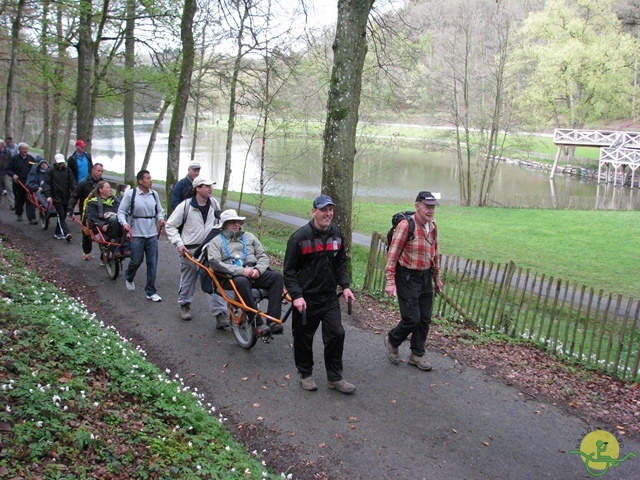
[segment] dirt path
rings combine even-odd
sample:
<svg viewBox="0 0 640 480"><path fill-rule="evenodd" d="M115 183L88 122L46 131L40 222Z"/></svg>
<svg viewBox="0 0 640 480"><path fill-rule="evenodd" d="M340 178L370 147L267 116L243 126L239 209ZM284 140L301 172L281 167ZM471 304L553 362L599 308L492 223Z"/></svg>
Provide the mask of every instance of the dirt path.
<svg viewBox="0 0 640 480"><path fill-rule="evenodd" d="M239 348L230 332L216 331L203 294L197 293L194 303L195 320L188 322L179 321L177 308L178 260L175 251L164 238L161 243L157 288L165 301L155 304L145 299L142 286L147 272L144 266L138 271L136 292L126 291L122 277L112 282L96 261L82 262L78 227L72 227L76 237L71 244L53 240L53 231L45 232L25 222L17 223L5 201L0 207L0 230L16 248L29 253L28 261L39 266L46 276L86 303L88 308L147 352L149 360L185 379L186 383L204 393L209 401L228 418L228 425L250 450L262 451L266 461L280 472L289 472L302 479L327 478L371 479L590 478L580 457L571 453L593 426L553 405L542 402L495 379L479 369L468 367L439 351L427 354L437 370L427 374L405 364L394 366L385 358L380 331L360 328L354 320L367 316L367 305L356 305L353 319L346 317L345 378L359 387L354 395L346 396L326 388L321 341L317 334L315 377L320 389L315 393L301 390L293 364L290 326L270 344L259 343L250 352ZM635 458L610 469L605 478L630 479L639 477L640 462ZM634 452L640 455L640 443L626 438L621 453ZM409 350L403 345L400 352L406 357Z"/></svg>

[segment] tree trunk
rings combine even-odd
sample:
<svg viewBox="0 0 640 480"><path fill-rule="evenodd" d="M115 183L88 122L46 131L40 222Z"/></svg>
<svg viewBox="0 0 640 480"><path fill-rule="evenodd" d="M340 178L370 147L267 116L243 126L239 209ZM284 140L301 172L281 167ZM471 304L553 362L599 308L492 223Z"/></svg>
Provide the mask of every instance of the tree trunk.
<svg viewBox="0 0 640 480"><path fill-rule="evenodd" d="M58 137L61 129L63 108L63 100L60 87L55 89L52 99L52 108L51 129L49 143L51 154L58 152ZM66 50L63 42L58 40L57 48L57 56L53 74L56 80L57 85L62 85L65 71L64 65L66 58ZM56 28L58 39L62 39L63 37L63 27L62 23L63 19L61 3L57 3L56 20Z"/></svg>
<svg viewBox="0 0 640 480"><path fill-rule="evenodd" d="M261 237L262 229L264 204L265 186L265 174L266 154L267 132L270 110L269 112L270 102L270 81L271 75L270 58L267 50L265 57L265 64L266 70L265 75L264 100L261 140L260 169L259 186L258 221L258 226L257 230L259 239Z"/></svg>
<svg viewBox="0 0 640 480"><path fill-rule="evenodd" d="M241 19L238 32L236 38L237 49L230 86L229 97L229 114L225 153L225 172L223 182L220 205L223 210L225 210L231 172L231 162L233 135L235 126L236 114L235 110L238 79L241 66L241 61L244 54L243 49L243 38L246 20L249 18L250 11L247 4L243 3L245 7Z"/></svg>
<svg viewBox="0 0 640 480"><path fill-rule="evenodd" d="M195 115L192 145L190 155L190 159L192 162L195 158L195 154L198 138L198 133L201 97L201 89L202 81L205 69L204 61L206 46L206 33L209 25L205 23L202 29L202 39L200 51L200 55L197 78L196 79L196 87L194 97L194 104Z"/></svg>
<svg viewBox="0 0 640 480"><path fill-rule="evenodd" d="M136 0L127 0L126 9L125 36L124 85L123 126L124 130L125 164L124 181L134 186L135 172L135 150L134 127L134 104L135 100L134 96L135 74L135 28Z"/></svg>
<svg viewBox="0 0 640 480"><path fill-rule="evenodd" d="M92 25L91 15L92 13L92 0L80 0L79 9L79 23L77 48L78 56L77 62L78 68L76 87L76 98L75 103L77 115L76 118L76 138L81 139L85 141L89 141L89 129L91 106L91 81L93 77L92 66L92 57L93 45L91 33Z"/></svg>
<svg viewBox="0 0 640 480"><path fill-rule="evenodd" d="M20 32L22 25L22 17L26 0L19 0L15 17L12 23L12 27L11 34L12 38L11 49L11 57L9 67L7 74L6 101L5 120L5 137L16 135L16 132L12 132L13 128L14 84L14 80L17 74L18 62L18 55Z"/></svg>
<svg viewBox="0 0 640 480"><path fill-rule="evenodd" d="M353 174L356 150L355 143L361 92L362 74L367 48L366 30L369 14L373 5L374 0L339 0L336 34L333 46L334 57L327 108L327 117L323 135L324 145L323 158L322 193L330 195L336 204L334 218L344 237L344 247L349 257L348 268L350 274L351 268L350 256L352 237Z"/></svg>
<svg viewBox="0 0 640 480"><path fill-rule="evenodd" d="M194 63L195 51L193 33L193 20L197 7L197 0L185 0L182 16L181 25L182 55L182 61L179 80L169 132L166 186L167 197L170 198L178 176L180 153L180 147L183 123L189 98L189 93Z"/></svg>
<svg viewBox="0 0 640 480"><path fill-rule="evenodd" d="M50 110L51 102L50 82L49 78L50 74L50 59L47 52L47 36L50 0L45 0L42 4L42 14L41 25L42 29L40 39L41 43L40 47L42 72L41 76L42 86L42 107L43 129L43 153L45 159L52 157L52 152L50 148L51 118L51 114Z"/></svg>
<svg viewBox="0 0 640 480"><path fill-rule="evenodd" d="M158 131L161 124L164 118L166 112L168 108L171 104L171 98L167 97L164 101L159 113L153 125L150 135L149 140L142 165L141 170L145 170L148 169L148 166L155 143L157 136ZM125 177L125 182L129 184L129 181ZM132 178L132 182L135 178L135 172Z"/></svg>

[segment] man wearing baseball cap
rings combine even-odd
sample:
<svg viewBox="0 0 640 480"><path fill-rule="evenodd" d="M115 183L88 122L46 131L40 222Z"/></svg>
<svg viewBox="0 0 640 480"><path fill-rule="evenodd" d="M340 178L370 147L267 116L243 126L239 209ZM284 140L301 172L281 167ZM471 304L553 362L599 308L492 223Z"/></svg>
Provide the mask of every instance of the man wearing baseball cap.
<svg viewBox="0 0 640 480"><path fill-rule="evenodd" d="M199 161L191 161L188 166L188 171L186 176L176 183L172 192L171 205L173 211L179 203L186 199L191 190L194 179L199 176L201 168ZM214 185L215 181L211 184Z"/></svg>
<svg viewBox="0 0 640 480"><path fill-rule="evenodd" d="M385 291L388 296L393 297L397 295L400 308L401 320L384 338L388 360L397 365L401 363L398 348L411 334L410 355L408 364L429 372L432 368L425 358L425 345L431 321L434 287L436 292L441 291L443 286L440 277L437 227L434 219L435 207L439 204L432 192L420 191L415 200L415 213L408 219L401 220L395 228L388 250L385 271L386 286Z"/></svg>
<svg viewBox="0 0 640 480"><path fill-rule="evenodd" d="M180 281L178 295L178 304L180 308L180 319L187 321L191 320L193 316L191 305L198 281L199 267L182 254L187 253L193 255L195 250L205 239L211 230L219 225L219 221L216 217L216 212L220 207L218 203L211 195L214 182L198 175L193 182L194 195L181 202L175 207L166 224L166 232L169 240L176 248L180 255L179 259L180 267ZM226 312L220 312L220 308L216 309L212 294L208 294L208 299L217 322L216 326L221 329L228 325ZM226 311L226 305L223 299L224 307Z"/></svg>
<svg viewBox="0 0 640 480"><path fill-rule="evenodd" d="M318 390L312 375L314 363L313 356L313 338L318 327L322 322L322 337L324 345L324 359L329 388L348 394L353 393L357 387L343 379L343 352L345 333L341 320L340 305L336 290L340 284L346 301L355 299L350 287L350 280L347 273L347 259L343 244L343 238L338 228L332 224L335 204L329 195L320 195L313 201L312 220L293 234L288 241L283 268L285 285L293 301L292 329L294 344L294 358L302 388L308 391ZM301 314L306 311L306 320Z"/></svg>
<svg viewBox="0 0 640 480"><path fill-rule="evenodd" d="M75 143L75 151L67 160L67 165L73 174L77 184L81 182L88 177L93 167L93 164L91 154L85 151L86 147L86 143L82 140L78 139Z"/></svg>

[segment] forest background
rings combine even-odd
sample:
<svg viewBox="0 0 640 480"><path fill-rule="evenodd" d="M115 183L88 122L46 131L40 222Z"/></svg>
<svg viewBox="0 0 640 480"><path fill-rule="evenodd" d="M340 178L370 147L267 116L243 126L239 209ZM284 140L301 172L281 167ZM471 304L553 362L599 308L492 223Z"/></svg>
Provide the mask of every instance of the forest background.
<svg viewBox="0 0 640 480"><path fill-rule="evenodd" d="M243 138L262 145L260 194L269 177L265 159L267 143L277 135L307 135L309 122L325 122L323 158L307 160L323 164L322 190L337 199L336 219L350 248L354 165L360 152L371 147L371 139L357 135L357 123L407 123L450 127L450 147L456 151L460 204L484 206L491 187L497 158L508 155L510 149L526 149L531 133L560 128L633 128L637 121L640 0L489 0L336 2L337 10L330 14L312 1L196 0L141 1L137 0L2 0L0 58L6 77L1 103L5 135L43 150L46 159L59 151L66 153L75 138L85 139L90 149L96 120L122 116L126 182L133 183L137 171L133 135L134 117L154 115L157 127L171 113L166 190L170 192L179 176L180 142L184 135L193 136L192 156L200 131L215 122L227 128L225 173L220 203L225 206L231 174L231 155L238 116L256 119ZM142 167L147 168L158 130L152 129ZM420 148L432 149L436 146L426 141Z"/></svg>

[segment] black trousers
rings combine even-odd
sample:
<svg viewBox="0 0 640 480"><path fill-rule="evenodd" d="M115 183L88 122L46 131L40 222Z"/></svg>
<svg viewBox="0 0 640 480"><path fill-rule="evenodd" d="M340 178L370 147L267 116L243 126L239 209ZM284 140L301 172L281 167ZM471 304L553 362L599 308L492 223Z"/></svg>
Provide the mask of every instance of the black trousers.
<svg viewBox="0 0 640 480"><path fill-rule="evenodd" d="M294 343L294 357L297 370L302 379L311 376L314 364L313 355L313 339L318 326L322 323L322 338L324 346L324 358L328 381L338 381L342 379L343 367L343 354L345 333L341 320L341 312L337 295L325 302L313 304L307 299L307 312L306 325L302 325L302 315L297 309L293 308L292 315L292 328Z"/></svg>
<svg viewBox="0 0 640 480"><path fill-rule="evenodd" d="M27 193L24 188L20 185L14 182L15 208L15 214L21 217L26 207L26 215L29 220L35 220L36 217L35 212L35 207L27 199Z"/></svg>
<svg viewBox="0 0 640 480"><path fill-rule="evenodd" d="M67 204L64 202L53 201L53 205L56 210L58 217L56 223L56 229L55 231L56 235L62 235L64 236L70 233L69 229L66 222Z"/></svg>
<svg viewBox="0 0 640 480"><path fill-rule="evenodd" d="M397 264L395 278L398 300L400 308L401 319L397 326L389 332L389 343L396 348L411 335L410 349L418 357L425 355L425 345L431 321L434 292L431 269L420 271L407 269Z"/></svg>
<svg viewBox="0 0 640 480"><path fill-rule="evenodd" d="M280 319L282 307L283 281L282 273L274 270L267 270L257 279L251 280L243 276L238 276L232 277L238 291L248 306L256 310L257 306L252 291L254 288L268 290L268 308L266 313L272 317ZM223 281L223 288L232 290L228 280ZM248 314L248 319L253 320L254 314Z"/></svg>

